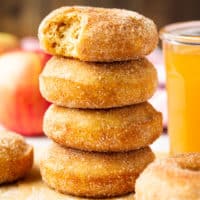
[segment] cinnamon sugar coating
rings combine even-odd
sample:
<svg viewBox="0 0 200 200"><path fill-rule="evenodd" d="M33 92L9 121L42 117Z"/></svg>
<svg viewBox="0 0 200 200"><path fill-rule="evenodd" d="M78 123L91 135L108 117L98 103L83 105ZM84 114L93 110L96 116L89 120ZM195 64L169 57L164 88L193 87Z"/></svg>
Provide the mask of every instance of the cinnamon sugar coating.
<svg viewBox="0 0 200 200"><path fill-rule="evenodd" d="M200 200L200 153L186 153L156 161L149 165L139 177L136 183L136 200L167 200L171 199L178 200Z"/></svg>
<svg viewBox="0 0 200 200"><path fill-rule="evenodd" d="M43 129L46 135L53 140L63 146L89 151L108 152L112 152L127 151L141 148L150 145L153 141L159 137L162 132L162 118L161 113L157 112L149 103L145 102L140 104L119 108L100 110L76 109L72 109L51 105L45 114L43 126Z"/></svg>
<svg viewBox="0 0 200 200"><path fill-rule="evenodd" d="M20 136L12 132L6 130L2 130L0 133L0 184L5 183L12 182L19 179L20 178L24 177L30 170L32 166L33 162L33 148L29 145L25 143L25 141L22 136Z"/></svg>
<svg viewBox="0 0 200 200"><path fill-rule="evenodd" d="M49 60L40 76L40 91L44 98L57 105L70 108L85 108L98 109L118 107L144 102L152 96L156 89L158 81L157 80L157 74L155 69L151 63L145 58L137 60L120 62L106 63L99 63L83 62L78 60L59 57L54 57Z"/></svg>
<svg viewBox="0 0 200 200"><path fill-rule="evenodd" d="M63 193L70 194L87 197L95 197L97 198L114 196L121 195L134 191L135 180L138 176L148 164L154 160L154 155L149 147L142 149L125 153L98 153L81 151L68 148L61 147L55 143L49 147L46 154L42 160L40 164L40 168L42 177L45 183L56 190Z"/></svg>
<svg viewBox="0 0 200 200"><path fill-rule="evenodd" d="M38 34L41 46L48 53L55 55L77 58L83 61L93 61L105 62L120 61L136 59L143 57L148 54L154 49L155 49L158 42L158 35L156 27L153 21L146 17L135 12L122 9L112 9L88 7L75 6L73 7L62 7L51 12L41 23L39 27L39 32Z"/></svg>

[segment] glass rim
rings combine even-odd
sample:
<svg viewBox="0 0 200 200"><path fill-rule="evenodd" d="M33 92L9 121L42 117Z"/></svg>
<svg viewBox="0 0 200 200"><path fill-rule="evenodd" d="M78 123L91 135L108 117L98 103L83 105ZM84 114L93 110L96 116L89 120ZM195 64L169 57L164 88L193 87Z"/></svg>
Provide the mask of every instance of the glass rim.
<svg viewBox="0 0 200 200"><path fill-rule="evenodd" d="M200 45L200 33L199 35L185 34L187 35L182 34L184 35L177 34L178 31L185 30L190 30L191 28L195 29L194 28L198 29L198 33L200 30L200 20L197 20L195 21L179 22L167 25L160 29L162 30L159 31L159 35L161 39L161 40L165 40L173 42L183 43L185 44Z"/></svg>

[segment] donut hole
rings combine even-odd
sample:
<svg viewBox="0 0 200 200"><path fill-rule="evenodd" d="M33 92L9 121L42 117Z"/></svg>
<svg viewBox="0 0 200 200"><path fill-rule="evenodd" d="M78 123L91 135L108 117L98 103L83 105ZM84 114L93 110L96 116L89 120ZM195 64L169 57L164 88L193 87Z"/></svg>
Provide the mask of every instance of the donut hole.
<svg viewBox="0 0 200 200"><path fill-rule="evenodd" d="M76 15L66 15L68 16L64 16L61 20L60 18L55 21L50 23L48 28L45 34L49 43L49 48L57 54L72 56L76 56L76 45L80 37L81 26L82 20L80 16Z"/></svg>

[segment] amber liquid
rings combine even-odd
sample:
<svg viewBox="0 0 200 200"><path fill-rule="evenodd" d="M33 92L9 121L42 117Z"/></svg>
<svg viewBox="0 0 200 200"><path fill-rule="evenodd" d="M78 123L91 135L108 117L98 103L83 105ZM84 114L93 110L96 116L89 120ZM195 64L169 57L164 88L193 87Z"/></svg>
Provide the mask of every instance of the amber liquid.
<svg viewBox="0 0 200 200"><path fill-rule="evenodd" d="M170 139L170 149L172 154L187 152L200 152L200 45L188 45L164 42L163 46L166 66L167 76L168 105L168 114L169 116L168 127Z"/></svg>

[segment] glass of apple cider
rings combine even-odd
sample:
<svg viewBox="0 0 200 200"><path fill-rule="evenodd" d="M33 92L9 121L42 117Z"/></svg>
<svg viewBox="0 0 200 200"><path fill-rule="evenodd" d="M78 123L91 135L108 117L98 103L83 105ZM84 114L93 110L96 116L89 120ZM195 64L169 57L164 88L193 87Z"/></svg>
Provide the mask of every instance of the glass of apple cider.
<svg viewBox="0 0 200 200"><path fill-rule="evenodd" d="M165 27L160 31L160 36L162 40L164 57L165 61L166 69L167 81L168 103L168 129L170 140L170 151L172 154L188 152L200 152L200 21L194 21L190 22L177 23L172 24Z"/></svg>

